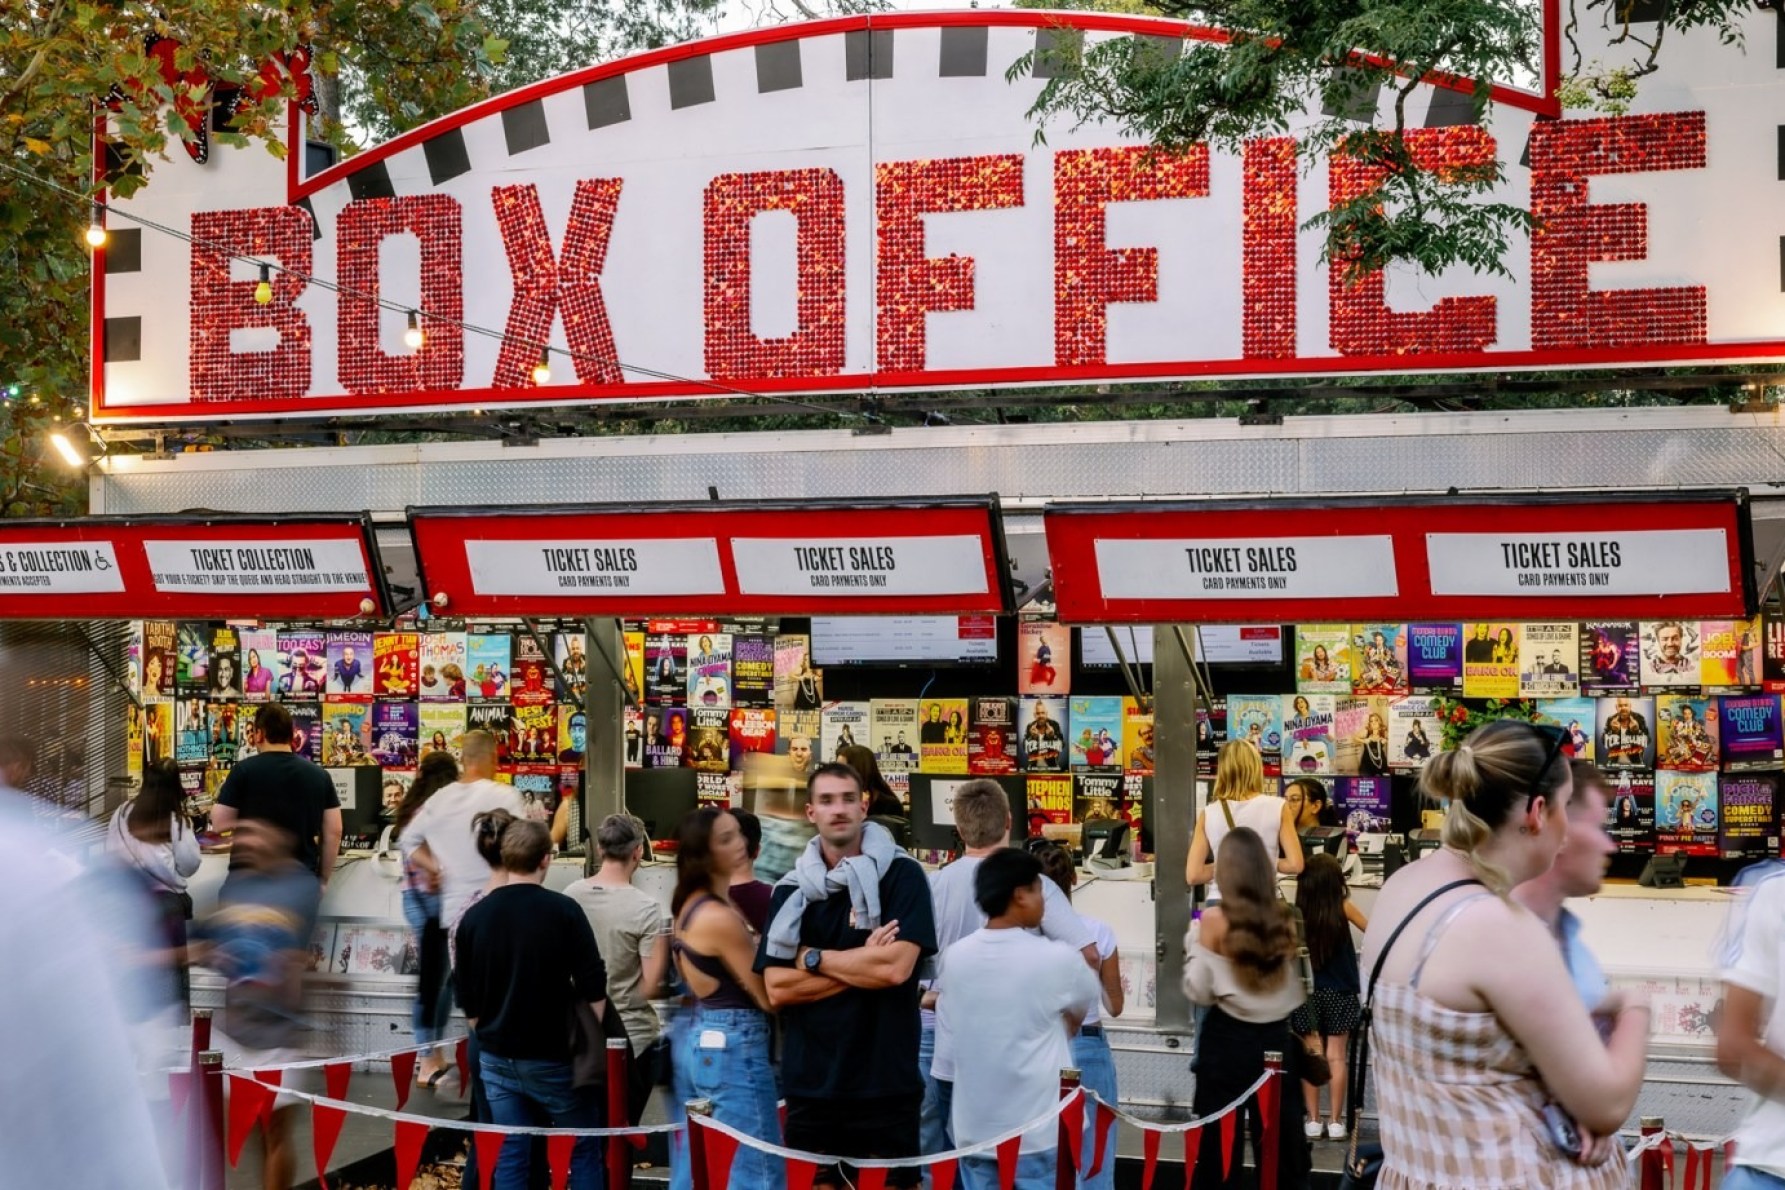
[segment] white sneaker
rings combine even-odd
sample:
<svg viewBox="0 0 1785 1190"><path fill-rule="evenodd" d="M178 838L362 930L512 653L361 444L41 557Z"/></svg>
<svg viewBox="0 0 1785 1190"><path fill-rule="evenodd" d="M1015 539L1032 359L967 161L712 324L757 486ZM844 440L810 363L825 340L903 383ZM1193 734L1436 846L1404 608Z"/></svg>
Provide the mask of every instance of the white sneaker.
<svg viewBox="0 0 1785 1190"><path fill-rule="evenodd" d="M1305 1121L1304 1128L1304 1134L1309 1139L1318 1139L1322 1134L1322 1126L1319 1121L1315 1120Z"/></svg>
<svg viewBox="0 0 1785 1190"><path fill-rule="evenodd" d="M1329 1140L1337 1141L1346 1139L1348 1134L1345 1125L1334 1121L1326 1126L1326 1134Z"/></svg>

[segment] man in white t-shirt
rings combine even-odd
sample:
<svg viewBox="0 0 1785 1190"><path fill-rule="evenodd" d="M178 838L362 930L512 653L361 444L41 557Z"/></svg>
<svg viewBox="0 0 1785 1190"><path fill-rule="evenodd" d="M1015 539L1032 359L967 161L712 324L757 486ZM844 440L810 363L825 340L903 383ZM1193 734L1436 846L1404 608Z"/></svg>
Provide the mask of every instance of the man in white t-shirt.
<svg viewBox="0 0 1785 1190"><path fill-rule="evenodd" d="M1100 989L1095 975L1073 948L1028 932L1042 925L1046 886L1040 861L1025 851L1006 847L982 859L974 874L976 897L987 925L951 946L944 954L937 1014L953 1039L956 1089L951 1120L955 1145L965 1147L995 1139L1029 1122L1042 1121L1022 1137L1014 1190L1049 1190L1054 1185L1058 1124L1050 1112L1058 1100L1060 1071L1072 1065L1070 1038L1096 1002ZM963 1190L995 1190L999 1183L996 1155L991 1153L965 1158L959 1167Z"/></svg>
<svg viewBox="0 0 1785 1190"><path fill-rule="evenodd" d="M472 824L475 816L498 808L524 818L525 803L514 787L493 780L497 767L497 739L489 732L476 730L465 733L461 745L461 780L439 790L423 804L403 831L398 844L412 856L416 865L435 875L441 895L441 925L450 931L478 891L488 883L492 870L477 850Z"/></svg>
<svg viewBox="0 0 1785 1190"><path fill-rule="evenodd" d="M1736 1154L1722 1184L1723 1190L1753 1190L1785 1188L1785 995L1785 966L1782 962L1781 934L1785 932L1785 867L1758 882L1734 910L1722 959L1725 996L1717 1034L1717 1060L1719 1069L1758 1096L1735 1134Z"/></svg>
<svg viewBox="0 0 1785 1190"><path fill-rule="evenodd" d="M974 880L982 858L1008 846L1013 820L1008 796L997 782L984 778L963 783L956 791L952 806L956 829L965 849L961 857L929 877L936 926L938 954L985 925L986 916L977 904ZM925 995L919 1060L926 1086L921 1115L923 1150L928 1155L953 1148L950 1137L951 1102L956 1065L951 1037L934 1012L935 992ZM1045 882L1043 916L1039 924L1040 934L1080 952L1087 967L1094 970L1098 961L1094 938L1067 898L1052 882Z"/></svg>

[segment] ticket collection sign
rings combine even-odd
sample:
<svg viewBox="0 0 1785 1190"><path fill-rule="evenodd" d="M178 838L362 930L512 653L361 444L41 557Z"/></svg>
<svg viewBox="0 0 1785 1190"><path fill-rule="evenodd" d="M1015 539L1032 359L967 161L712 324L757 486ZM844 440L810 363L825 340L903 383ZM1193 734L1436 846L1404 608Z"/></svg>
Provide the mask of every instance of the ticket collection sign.
<svg viewBox="0 0 1785 1190"><path fill-rule="evenodd" d="M410 523L425 586L436 607L450 615L580 615L625 616L836 613L889 614L971 614L1009 611L1012 606L1000 516L995 498L858 504L744 505L710 504L482 510L411 509Z"/></svg>
<svg viewBox="0 0 1785 1190"><path fill-rule="evenodd" d="M1076 623L1385 620L1465 620L1508 614L1566 619L1745 616L1755 607L1746 497L1739 492L1486 501L1471 497L1405 499L1391 505L1363 501L1051 506L1044 518L1060 619Z"/></svg>
<svg viewBox="0 0 1785 1190"><path fill-rule="evenodd" d="M361 517L310 517L279 519L214 516L201 518L98 518L61 522L18 521L0 524L0 618L41 619L228 618L352 619L367 614L388 614L390 599L373 544L369 520Z"/></svg>
<svg viewBox="0 0 1785 1190"><path fill-rule="evenodd" d="M786 393L1110 383L1176 379L1571 369L1775 360L1785 355L1772 198L1778 183L1769 145L1785 90L1773 53L1777 15L1757 8L1743 48L1721 45L1710 28L1676 32L1626 115L1564 112L1554 96L1565 54L1558 20L1547 22L1546 76L1538 93L1497 86L1488 124L1471 123L1469 80L1450 78L1376 96L1379 124L1402 107L1413 157L1442 172L1500 163L1506 177L1485 199L1530 211L1542 235L1513 234L1502 272L1387 270L1349 283L1326 265L1316 216L1378 184L1370 162L1310 163L1303 118L1232 151L1197 143L1168 154L1124 136L1114 120L1035 124L1029 113L1049 73L1045 61L1013 69L1042 43L1143 38L1170 54L1225 35L1158 17L1023 11L881 13L751 30L591 67L491 98L310 175L298 115L282 162L257 146L213 145L203 163L173 152L135 195L112 199L114 229L135 229L129 248L94 252L92 413L99 422L354 414ZM1631 55L1620 22L1585 22L1570 34L1583 61L1617 65ZM404 338L411 311L423 333L419 347ZM532 375L549 347L550 380Z"/></svg>

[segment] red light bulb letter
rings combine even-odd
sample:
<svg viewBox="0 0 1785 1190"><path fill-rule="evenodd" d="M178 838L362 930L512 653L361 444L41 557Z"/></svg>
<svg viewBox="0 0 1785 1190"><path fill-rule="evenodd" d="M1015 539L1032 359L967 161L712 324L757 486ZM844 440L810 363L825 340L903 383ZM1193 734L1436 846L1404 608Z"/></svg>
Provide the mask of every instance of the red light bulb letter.
<svg viewBox="0 0 1785 1190"><path fill-rule="evenodd" d="M622 179L588 179L577 182L561 258L555 258L535 185L528 184L493 188L492 201L513 276L513 299L492 384L496 388L532 387L532 370L538 364L555 316L561 311L577 378L587 384L619 384L622 376L600 281L622 186Z"/></svg>
<svg viewBox="0 0 1785 1190"><path fill-rule="evenodd" d="M1251 140L1243 148L1242 276L1243 294L1242 325L1243 357L1248 358L1290 359L1297 354L1297 144L1292 137Z"/></svg>
<svg viewBox="0 0 1785 1190"><path fill-rule="evenodd" d="M353 201L344 208L337 224L339 277L342 288L338 306L338 368L343 388L355 394L457 389L464 373L462 249L462 214L459 202L444 193ZM379 333L379 248L386 237L404 233L415 234L420 244L420 328L425 332L424 345L413 353L393 357L382 349Z"/></svg>
<svg viewBox="0 0 1785 1190"><path fill-rule="evenodd" d="M302 397L310 390L312 329L305 314L296 307L312 270L312 222L303 208L291 206L243 210L200 212L192 214L190 361L191 391L195 401L259 400ZM262 305L254 297L259 278L242 281L230 279L233 258L277 261L281 268L271 271L272 300ZM273 329L279 340L273 349L238 353L231 349L232 332L239 329Z"/></svg>

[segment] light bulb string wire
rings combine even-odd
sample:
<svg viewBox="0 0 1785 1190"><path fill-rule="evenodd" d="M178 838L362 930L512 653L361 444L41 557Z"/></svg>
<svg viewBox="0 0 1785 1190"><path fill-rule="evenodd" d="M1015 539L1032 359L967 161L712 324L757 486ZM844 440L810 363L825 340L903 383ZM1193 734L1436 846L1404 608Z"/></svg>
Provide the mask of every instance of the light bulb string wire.
<svg viewBox="0 0 1785 1190"><path fill-rule="evenodd" d="M459 319L431 313L427 310L296 270L276 261L244 254L128 210L100 202L72 188L2 160L0 170L90 208L98 208L153 231L184 241L188 245L218 254L231 261L242 261L265 271L296 277L313 287L354 300L372 303L380 310L417 315L420 319L458 328L462 331L505 344L515 338L500 330ZM515 339L529 347L539 347L542 359L554 351L573 361L617 366L620 370L658 380L701 387L726 396L783 404L828 415L857 417L872 421L865 413L843 407L826 406L768 393L761 393L709 379L695 378L627 362L616 357L611 360L569 348Z"/></svg>

